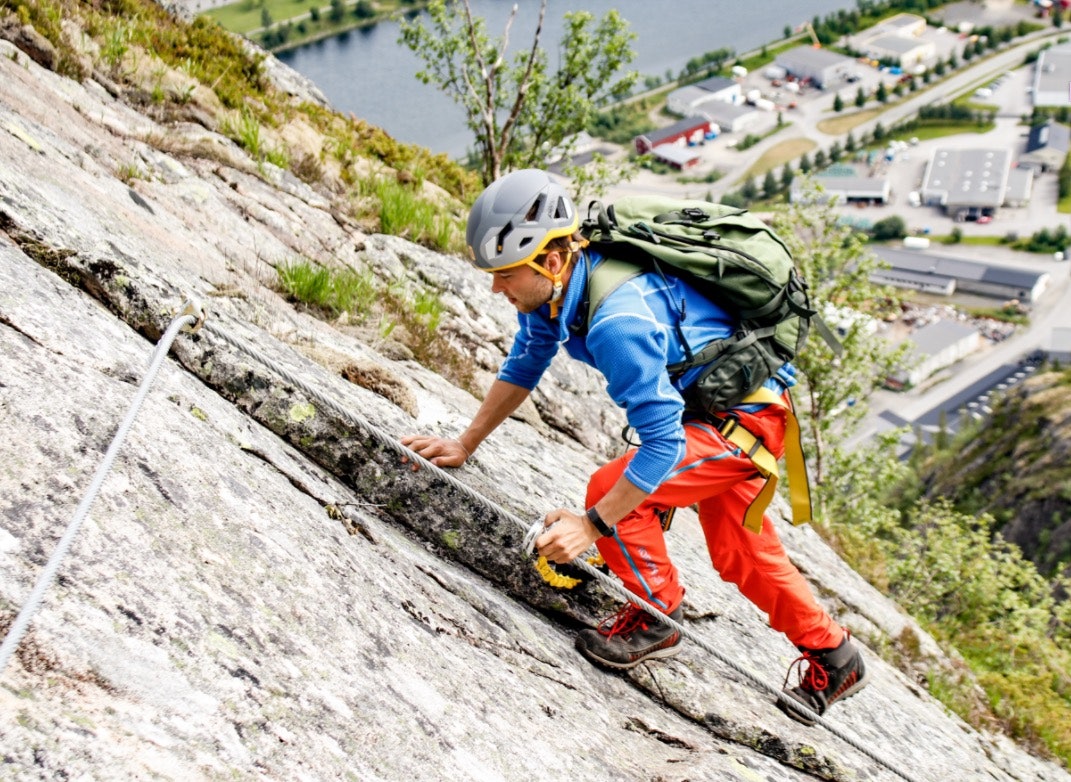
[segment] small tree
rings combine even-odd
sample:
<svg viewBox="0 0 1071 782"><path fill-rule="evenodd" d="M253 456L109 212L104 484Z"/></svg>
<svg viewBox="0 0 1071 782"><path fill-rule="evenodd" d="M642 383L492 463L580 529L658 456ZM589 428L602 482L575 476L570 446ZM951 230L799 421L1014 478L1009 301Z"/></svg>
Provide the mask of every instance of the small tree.
<svg viewBox="0 0 1071 782"><path fill-rule="evenodd" d="M884 82L879 82L876 92L875 96L877 100L881 103L886 103L888 99L888 95L886 87Z"/></svg>
<svg viewBox="0 0 1071 782"><path fill-rule="evenodd" d="M749 203L757 198L759 192L757 184L754 177L749 177L744 183L741 189L740 193L744 200Z"/></svg>
<svg viewBox="0 0 1071 782"><path fill-rule="evenodd" d="M786 163L782 169L781 178L782 187L786 190L791 187L795 175L791 163Z"/></svg>
<svg viewBox="0 0 1071 782"><path fill-rule="evenodd" d="M862 87L858 87L854 102L856 106L860 108L864 106L867 100L866 95Z"/></svg>
<svg viewBox="0 0 1071 782"><path fill-rule="evenodd" d="M763 184L763 191L764 197L768 199L776 195L779 190L777 180L772 169L766 172Z"/></svg>
<svg viewBox="0 0 1071 782"><path fill-rule="evenodd" d="M839 112L843 111L844 106L844 102L840 94L838 92L834 99L833 105L833 109L835 112Z"/></svg>
<svg viewBox="0 0 1071 782"><path fill-rule="evenodd" d="M820 204L813 186L812 194L773 217L773 226L788 247L827 323L835 330L844 350L838 358L821 338L810 338L804 351L792 361L801 370L802 386L794 395L803 413L800 417L815 482L820 486L826 475L823 460L834 439L848 437L866 414L865 400L901 360L903 348L894 348L872 328L873 323L900 309L896 291L871 283L870 277L880 264L865 246L865 236L839 221L834 203Z"/></svg>
<svg viewBox="0 0 1071 782"><path fill-rule="evenodd" d="M635 72L620 73L635 57L630 43L636 36L614 9L596 22L592 14L582 11L566 13L557 69L552 71L541 40L547 0L542 0L532 44L510 62L506 57L510 31L518 9L515 5L501 38L493 39L487 34L485 19L474 17L468 0L432 0L425 15L402 23L400 40L422 60L425 67L416 74L423 82L437 86L463 107L475 139L481 177L486 185L509 169L543 165L547 153L553 150L567 158L571 150L571 139L589 123L597 106L626 96L639 78Z"/></svg>
<svg viewBox="0 0 1071 782"><path fill-rule="evenodd" d="M1058 196L1061 200L1071 194L1071 157L1065 156L1064 161L1058 173Z"/></svg>
<svg viewBox="0 0 1071 782"><path fill-rule="evenodd" d="M898 215L892 215L876 222L870 229L871 238L876 241L885 241L903 238L906 234L906 224L903 218Z"/></svg>

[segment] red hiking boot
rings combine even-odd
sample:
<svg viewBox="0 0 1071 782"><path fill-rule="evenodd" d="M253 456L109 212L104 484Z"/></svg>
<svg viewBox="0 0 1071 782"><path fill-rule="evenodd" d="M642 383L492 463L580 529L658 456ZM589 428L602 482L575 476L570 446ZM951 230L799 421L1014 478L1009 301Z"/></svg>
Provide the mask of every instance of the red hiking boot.
<svg viewBox="0 0 1071 782"><path fill-rule="evenodd" d="M813 716L792 706L797 703L820 716L833 704L856 693L866 686L869 678L861 655L847 634L840 645L834 649L819 650L801 649L802 655L792 663L786 676L782 697L778 699L777 706L789 717L806 725L816 724ZM788 681L793 669L798 666L799 683L796 687L788 688ZM809 666L805 669L801 667L805 661Z"/></svg>
<svg viewBox="0 0 1071 782"><path fill-rule="evenodd" d="M596 629L585 629L578 634L575 644L578 651L594 663L616 669L629 669L647 660L670 657L677 654L681 638L680 632L630 602L625 604L616 614L603 620ZM682 619L682 609L679 605L668 617L679 623Z"/></svg>

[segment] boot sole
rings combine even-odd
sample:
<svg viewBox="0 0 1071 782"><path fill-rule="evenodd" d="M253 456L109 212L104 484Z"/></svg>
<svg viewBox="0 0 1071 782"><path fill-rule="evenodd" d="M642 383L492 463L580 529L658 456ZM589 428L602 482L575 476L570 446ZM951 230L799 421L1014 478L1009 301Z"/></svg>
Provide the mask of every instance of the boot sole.
<svg viewBox="0 0 1071 782"><path fill-rule="evenodd" d="M625 670L630 669L650 660L670 658L678 654L680 645L679 643L667 648L658 649L644 655L635 661L623 662L612 661L600 657L595 654L583 643L578 643L577 648L584 657L596 665L616 670Z"/></svg>
<svg viewBox="0 0 1071 782"><path fill-rule="evenodd" d="M784 698L778 698L776 705L786 716L808 727L816 725L816 721L808 715L794 709L795 704L805 708L807 704L802 704L786 694ZM870 670L864 670L864 676L834 701L826 707L826 711L834 705L854 695L864 688L870 682Z"/></svg>

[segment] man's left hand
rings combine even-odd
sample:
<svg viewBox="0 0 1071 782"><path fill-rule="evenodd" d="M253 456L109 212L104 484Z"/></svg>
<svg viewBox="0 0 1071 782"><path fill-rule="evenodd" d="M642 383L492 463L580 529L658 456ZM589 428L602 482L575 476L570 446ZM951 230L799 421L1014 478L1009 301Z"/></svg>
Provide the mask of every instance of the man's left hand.
<svg viewBox="0 0 1071 782"><path fill-rule="evenodd" d="M598 532L586 517L563 509L557 509L547 514L543 523L548 529L535 540L537 552L551 562L559 564L568 563L585 552L600 536Z"/></svg>

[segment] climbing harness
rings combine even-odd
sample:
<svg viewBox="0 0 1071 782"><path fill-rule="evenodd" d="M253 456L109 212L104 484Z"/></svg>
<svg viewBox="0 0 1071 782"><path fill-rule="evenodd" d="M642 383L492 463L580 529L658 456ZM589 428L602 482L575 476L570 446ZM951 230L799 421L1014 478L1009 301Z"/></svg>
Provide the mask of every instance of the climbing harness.
<svg viewBox="0 0 1071 782"><path fill-rule="evenodd" d="M150 365L129 410L106 453L87 492L53 554L39 576L35 586L0 645L0 674L17 647L41 603L43 597L99 490L174 340L181 329L189 325L195 332L203 327L207 332L255 360L345 420L369 434L404 458L416 463L470 499L524 530L523 550L531 555L537 537L546 529L541 521L530 525L511 512L486 498L439 467L385 434L362 417L328 397L254 348L236 339L211 323L206 323L204 313L196 302L191 301L171 323L155 349ZM690 640L759 689L765 691L811 718L819 725L873 761L907 782L918 782L915 777L896 767L856 739L762 680L754 673L727 657L711 644L636 595L586 559L584 555L573 560L570 565L585 573L618 598L630 602ZM545 559L541 558L547 569L559 576L564 587L573 579L556 573Z"/></svg>
<svg viewBox="0 0 1071 782"><path fill-rule="evenodd" d="M166 357L171 345L181 329L189 325L194 332L204 324L204 315L199 305L191 300L172 322L158 343L147 371L131 405L96 472L89 489L77 509L52 555L39 575L32 591L10 627L0 647L0 673L2 673L38 610L45 594L110 470L117 455Z"/></svg>

